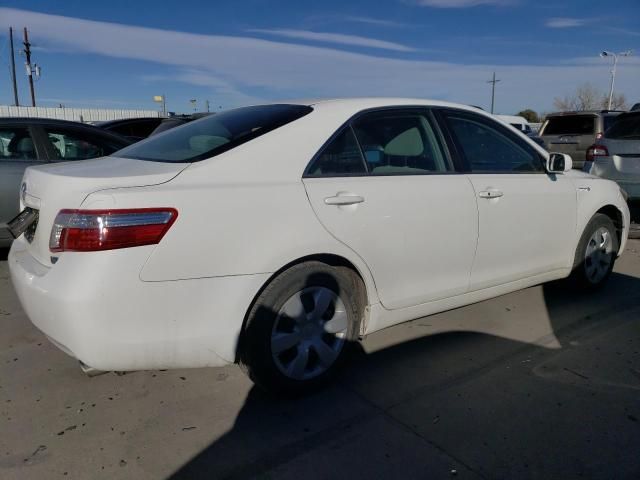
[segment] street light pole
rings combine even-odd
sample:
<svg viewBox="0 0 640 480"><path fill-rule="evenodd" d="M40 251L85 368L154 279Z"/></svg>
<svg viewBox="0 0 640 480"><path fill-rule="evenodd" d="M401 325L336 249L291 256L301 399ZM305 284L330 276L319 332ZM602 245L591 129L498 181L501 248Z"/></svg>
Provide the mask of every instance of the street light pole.
<svg viewBox="0 0 640 480"><path fill-rule="evenodd" d="M613 66L611 71L610 92L609 91L608 105L607 109L611 111L612 100L614 88L616 71L617 67L618 57L622 56L626 57L632 55L632 49L624 52L616 53L608 51L602 51L600 54L601 57L613 57Z"/></svg>

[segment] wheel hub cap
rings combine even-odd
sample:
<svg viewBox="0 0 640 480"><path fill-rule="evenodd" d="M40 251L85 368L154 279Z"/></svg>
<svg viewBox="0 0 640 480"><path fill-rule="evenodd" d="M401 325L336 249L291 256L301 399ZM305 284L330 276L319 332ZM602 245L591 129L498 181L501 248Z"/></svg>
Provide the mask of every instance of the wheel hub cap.
<svg viewBox="0 0 640 480"><path fill-rule="evenodd" d="M611 233L606 227L600 227L592 235L587 244L584 261L586 275L589 281L595 284L599 283L608 273L613 261L613 243Z"/></svg>
<svg viewBox="0 0 640 480"><path fill-rule="evenodd" d="M344 345L347 333L348 323L347 311L340 297L331 289L324 287L308 287L296 293L286 300L279 311L272 331L271 342L272 357L278 369L287 377L297 380L307 380L323 373L335 363Z"/></svg>

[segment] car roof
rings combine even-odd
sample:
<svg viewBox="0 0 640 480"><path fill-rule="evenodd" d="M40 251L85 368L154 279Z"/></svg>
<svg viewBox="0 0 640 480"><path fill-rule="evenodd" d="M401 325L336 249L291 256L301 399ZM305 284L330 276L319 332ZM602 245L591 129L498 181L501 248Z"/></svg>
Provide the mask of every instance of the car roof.
<svg viewBox="0 0 640 480"><path fill-rule="evenodd" d="M561 116L582 115L593 115L606 114L617 115L625 112L621 110L585 110L583 111L574 111L556 112L548 114L547 117Z"/></svg>
<svg viewBox="0 0 640 480"><path fill-rule="evenodd" d="M354 114L360 111L377 108L411 106L440 107L447 107L465 110L482 114L488 117L494 117L481 109L474 106L438 100L419 98L389 97L353 97L351 98L319 98L286 100L262 103L257 105L285 104L310 106L316 110L326 112L331 111Z"/></svg>
<svg viewBox="0 0 640 480"><path fill-rule="evenodd" d="M103 128L105 127L118 125L123 124L141 122L156 121L160 122L164 117L134 117L130 118L115 119L113 120L99 121L92 124Z"/></svg>
<svg viewBox="0 0 640 480"><path fill-rule="evenodd" d="M96 126L72 121L55 119L43 118L21 117L0 117L0 126L5 125L21 125L25 126L34 125L42 125L74 128L89 131L93 134L111 138L124 144L132 144L131 140L121 135L103 129Z"/></svg>
<svg viewBox="0 0 640 480"><path fill-rule="evenodd" d="M93 129L97 127L83 123L73 121L56 119L35 117L0 117L0 124L5 124L9 123L16 124L26 124L49 125L53 125L85 128Z"/></svg>

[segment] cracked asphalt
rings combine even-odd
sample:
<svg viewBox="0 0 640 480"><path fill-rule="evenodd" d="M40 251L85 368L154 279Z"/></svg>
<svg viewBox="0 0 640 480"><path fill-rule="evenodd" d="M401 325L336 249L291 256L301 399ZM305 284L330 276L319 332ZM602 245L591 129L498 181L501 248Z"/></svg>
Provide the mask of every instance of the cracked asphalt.
<svg viewBox="0 0 640 480"><path fill-rule="evenodd" d="M112 373L88 379L75 361L57 349L28 321L18 303L9 280L6 261L0 262L0 479L234 478L297 479L302 478L541 479L564 478L640 479L640 240L630 240L605 290L590 294L575 292L562 283L535 287L460 309L420 319L369 336L334 386L309 397L285 400L269 397L254 387L237 367L168 371L143 371L120 376Z"/></svg>

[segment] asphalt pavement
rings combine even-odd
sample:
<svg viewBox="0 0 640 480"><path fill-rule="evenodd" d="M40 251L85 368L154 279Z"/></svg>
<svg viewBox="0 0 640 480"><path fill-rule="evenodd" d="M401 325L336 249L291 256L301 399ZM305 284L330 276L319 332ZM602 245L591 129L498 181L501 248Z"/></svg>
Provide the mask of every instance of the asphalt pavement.
<svg viewBox="0 0 640 480"><path fill-rule="evenodd" d="M307 398L287 399L272 398L254 387L237 366L191 370L135 372L120 376L112 373L90 378L81 373L78 363L56 348L29 322L18 303L9 280L6 261L0 260L0 477L4 479L156 479L161 478L370 479L395 478L412 479L505 479L640 478L640 241L631 239L606 288L594 294L578 293L561 283L534 287L477 304L394 327L368 337L334 386Z"/></svg>

